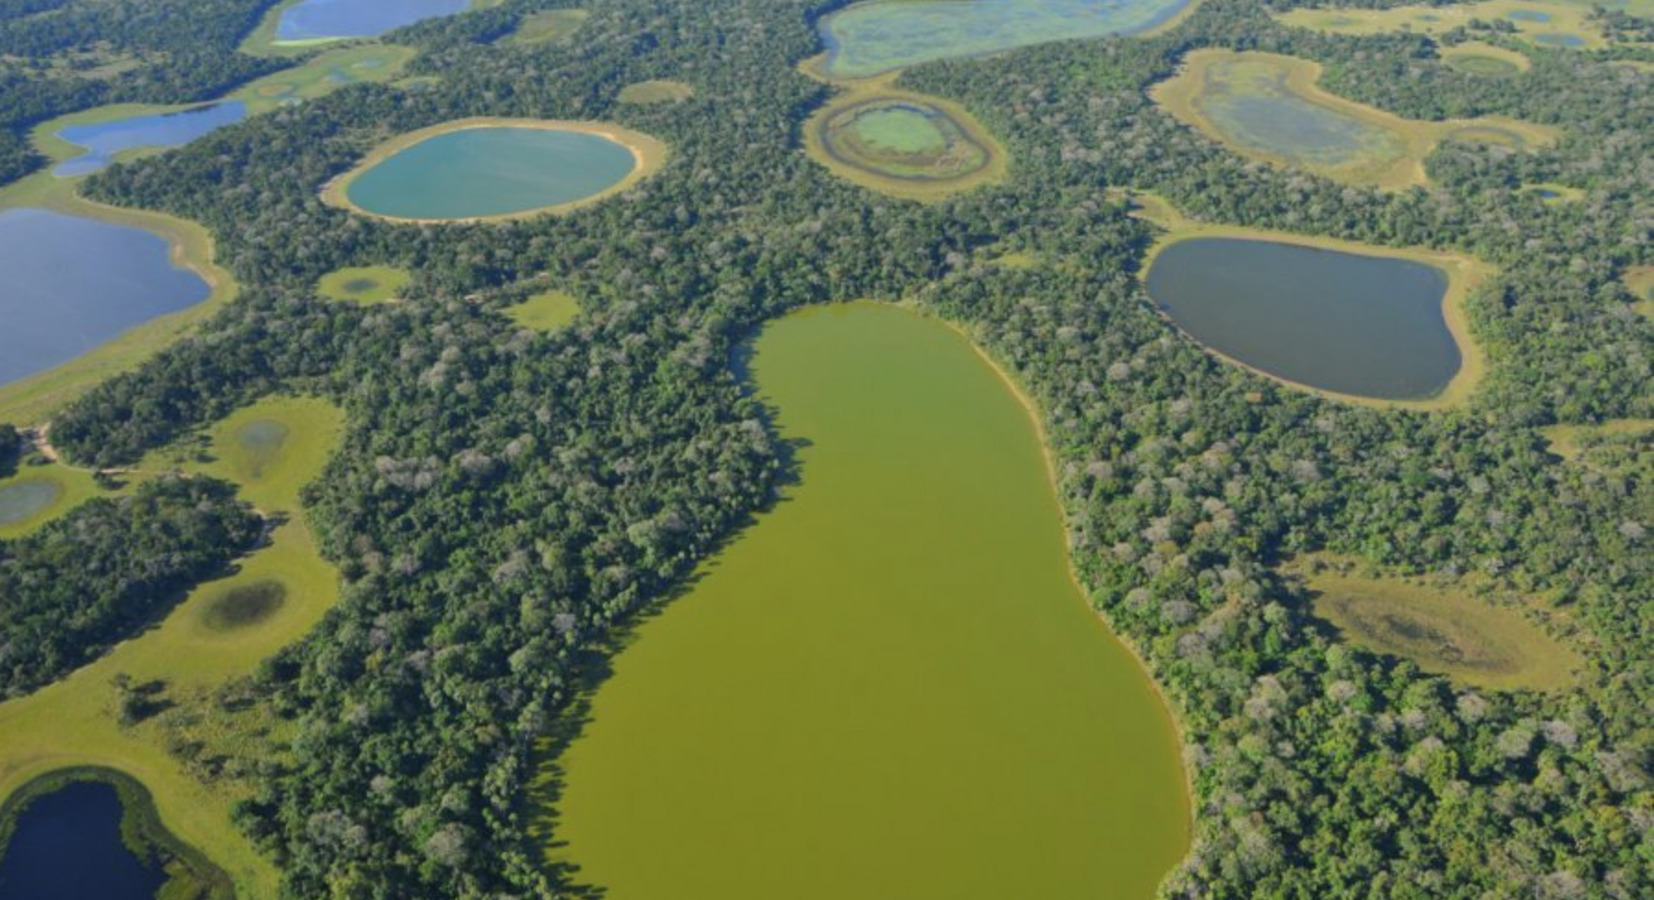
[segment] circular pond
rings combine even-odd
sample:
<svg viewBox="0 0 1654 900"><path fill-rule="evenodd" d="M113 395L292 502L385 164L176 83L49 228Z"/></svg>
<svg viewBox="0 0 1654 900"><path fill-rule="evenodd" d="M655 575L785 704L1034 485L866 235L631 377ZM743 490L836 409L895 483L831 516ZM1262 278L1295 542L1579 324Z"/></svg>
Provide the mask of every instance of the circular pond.
<svg viewBox="0 0 1654 900"><path fill-rule="evenodd" d="M0 488L0 526L14 525L30 519L50 506L61 495L61 489L55 482L31 479L19 481Z"/></svg>
<svg viewBox="0 0 1654 900"><path fill-rule="evenodd" d="M889 177L922 180L952 180L980 171L990 160L990 153L945 112L932 105L904 100L874 100L853 105L827 118L822 125L822 139L827 152L842 163Z"/></svg>
<svg viewBox="0 0 1654 900"><path fill-rule="evenodd" d="M664 146L652 138L614 126L579 123L475 120L448 124L396 138L326 190L323 198L359 212L393 220L441 222L506 218L570 209L616 193L653 171L664 158Z"/></svg>

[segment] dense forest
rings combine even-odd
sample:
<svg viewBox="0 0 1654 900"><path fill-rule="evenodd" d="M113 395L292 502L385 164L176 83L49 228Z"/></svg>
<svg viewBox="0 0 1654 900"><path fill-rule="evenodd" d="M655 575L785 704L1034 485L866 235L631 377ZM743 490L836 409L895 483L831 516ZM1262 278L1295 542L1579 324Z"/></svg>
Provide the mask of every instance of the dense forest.
<svg viewBox="0 0 1654 900"><path fill-rule="evenodd" d="M24 538L0 543L0 683L0 697L18 696L61 678L160 617L191 586L224 570L232 559L249 549L263 532L264 521L245 504L236 500L233 485L209 479L164 477L142 483L130 496L93 499Z"/></svg>
<svg viewBox="0 0 1654 900"><path fill-rule="evenodd" d="M966 327L1038 400L1056 459L1072 554L1092 601L1148 664L1179 717L1195 794L1195 844L1163 889L1171 897L1647 897L1654 888L1650 855L1651 558L1644 533L1654 502L1646 468L1569 465L1547 452L1541 426L1651 415L1649 321L1634 312L1619 275L1654 260L1654 76L1590 53L1525 48L1535 65L1516 79L1477 78L1444 66L1424 36L1338 37L1282 28L1257 0L1214 0L1162 37L1050 44L987 59L934 63L904 74L902 86L962 102L1012 151L1010 180L933 206L886 199L837 180L798 151L799 125L829 92L792 68L820 48L810 24L830 7L803 0L607 0L592 4L578 42L524 48L493 42L539 0L511 0L500 7L403 29L393 39L422 49L410 72L439 79L419 92L366 84L224 129L184 149L93 176L86 189L98 201L170 211L209 226L243 293L198 333L90 394L54 421L53 438L78 463L119 465L282 386L323 392L350 413L343 445L307 498L322 546L345 578L345 599L314 633L265 667L255 688L272 713L297 724L289 757L265 771L240 823L283 865L289 897L578 897L579 873L547 870L531 837L523 789L580 680L582 659L644 606L667 598L794 475L765 409L729 363L763 323L805 303L908 297ZM1468 308L1492 371L1467 409L1428 414L1343 405L1300 394L1211 359L1155 315L1136 274L1154 232L1104 191L1111 186L1155 191L1200 219L1380 243L1461 249L1501 268ZM667 168L622 197L573 214L493 226L397 227L324 206L317 191L385 135L472 115L609 119L663 138L673 149ZM1145 92L1199 47L1266 49L1321 61L1328 90L1410 117L1507 115L1561 127L1566 138L1538 153L1449 143L1427 161L1433 187L1387 194L1243 161L1157 109ZM1450 574L1555 600L1547 625L1590 659L1577 689L1555 693L1477 691L1329 639L1276 569L1283 560L1318 549L1358 556L1391 572ZM387 263L418 272L407 303L365 308L315 298L314 280L339 266ZM546 282L582 298L583 318L552 335L516 329L500 312ZM650 108L616 104L622 86L654 77L692 82L694 99ZM1538 180L1587 189L1583 203L1547 205L1519 189ZM1032 268L993 264L1011 250L1035 255Z"/></svg>

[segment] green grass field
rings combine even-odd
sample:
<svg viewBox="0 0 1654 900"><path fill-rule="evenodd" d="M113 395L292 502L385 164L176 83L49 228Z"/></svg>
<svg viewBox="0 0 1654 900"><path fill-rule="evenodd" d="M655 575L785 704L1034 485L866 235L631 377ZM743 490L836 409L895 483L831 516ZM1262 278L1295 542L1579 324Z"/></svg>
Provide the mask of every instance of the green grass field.
<svg viewBox="0 0 1654 900"><path fill-rule="evenodd" d="M554 290L535 294L524 302L505 311L508 317L522 327L547 332L562 329L574 321L580 315L580 305L576 298L565 292Z"/></svg>
<svg viewBox="0 0 1654 900"><path fill-rule="evenodd" d="M624 86L618 96L618 101L624 104L635 105L649 105L679 102L689 99L694 93L693 87L684 82L668 80L648 80Z"/></svg>
<svg viewBox="0 0 1654 900"><path fill-rule="evenodd" d="M402 293L412 280L412 273L388 265L344 268L324 275L319 281L316 289L318 294L329 299L368 305L383 303L400 298Z"/></svg>
<svg viewBox="0 0 1654 900"><path fill-rule="evenodd" d="M1314 614L1334 627L1342 639L1377 653L1407 659L1424 671L1444 675L1464 684L1503 690L1557 690L1571 685L1581 660L1576 653L1525 618L1518 605L1496 605L1455 585L1443 585L1357 575L1347 561L1334 561L1331 566L1319 566L1320 558L1298 571L1311 595Z"/></svg>
<svg viewBox="0 0 1654 900"><path fill-rule="evenodd" d="M1628 269L1623 276L1623 282L1626 289L1635 299L1633 309L1645 317L1654 317L1654 266L1641 266Z"/></svg>
<svg viewBox="0 0 1654 900"><path fill-rule="evenodd" d="M1266 53L1201 50L1189 54L1180 73L1152 89L1154 99L1180 120L1245 157L1278 166L1304 169L1347 183L1395 190L1427 183L1423 160L1444 140L1497 144L1518 150L1551 145L1560 135L1553 129L1498 117L1434 122L1410 120L1327 93L1318 87L1321 66L1308 60Z"/></svg>
<svg viewBox="0 0 1654 900"><path fill-rule="evenodd" d="M170 469L209 474L238 482L241 496L279 521L268 543L240 561L235 573L192 591L159 625L121 644L105 657L30 695L0 705L0 798L41 775L75 766L102 766L126 773L148 788L165 827L229 874L242 898L275 897L280 874L273 864L255 850L230 821L231 805L252 790L239 775L278 751L283 742L260 710L231 711L215 701L214 694L228 683L251 674L262 660L306 634L338 599L338 576L318 553L299 504L299 489L320 473L343 425L343 415L328 403L310 398L277 396L240 410L204 433L204 438L147 456L134 478ZM122 728L114 716L116 674L140 683L160 681L174 706L137 726ZM282 585L282 601L253 621L226 630L222 597L268 590L268 584ZM168 748L198 744L183 757Z"/></svg>
<svg viewBox="0 0 1654 900"><path fill-rule="evenodd" d="M1505 78L1517 76L1531 68L1531 62L1525 55L1502 47L1480 42L1470 42L1443 49L1440 54L1446 66L1471 74L1487 77Z"/></svg>
<svg viewBox="0 0 1654 900"><path fill-rule="evenodd" d="M522 19L517 29L503 40L515 45L528 46L565 42L577 32L589 16L589 11L578 9L555 9L529 14Z"/></svg>

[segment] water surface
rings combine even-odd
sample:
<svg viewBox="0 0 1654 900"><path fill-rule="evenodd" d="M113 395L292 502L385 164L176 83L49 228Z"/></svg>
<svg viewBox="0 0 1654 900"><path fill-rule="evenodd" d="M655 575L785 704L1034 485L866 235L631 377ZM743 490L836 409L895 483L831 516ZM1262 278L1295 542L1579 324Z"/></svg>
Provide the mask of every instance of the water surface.
<svg viewBox="0 0 1654 900"><path fill-rule="evenodd" d="M0 526L9 526L28 520L48 507L61 493L61 488L52 481L25 479L0 487Z"/></svg>
<svg viewBox="0 0 1654 900"><path fill-rule="evenodd" d="M500 126L472 128L439 134L416 143L364 171L351 182L346 192L349 202L369 213L406 219L459 219L513 214L577 201L597 194L623 180L637 166L633 154L625 145L600 135L554 129Z"/></svg>
<svg viewBox="0 0 1654 900"><path fill-rule="evenodd" d="M388 31L426 19L456 14L466 11L472 0L304 0L282 12L278 21L276 35L277 41L307 41L337 38L358 38L375 37Z"/></svg>
<svg viewBox="0 0 1654 900"><path fill-rule="evenodd" d="M828 51L826 72L834 77L859 78L935 60L982 55L1051 41L1135 33L1151 29L1173 17L1193 0L879 0L859 3L820 19L818 29Z"/></svg>
<svg viewBox="0 0 1654 900"><path fill-rule="evenodd" d="M1140 669L1087 606L1069 578L1060 513L1025 409L964 339L941 324L893 307L859 304L805 312L770 325L758 342L752 368L760 393L778 409L781 434L800 441L801 481L701 573L691 592L642 625L594 698L591 722L559 762L567 770L556 856L580 867L578 879L607 889L606 900L760 900L1094 898L1145 900L1186 848L1186 809L1178 751L1167 715Z"/></svg>
<svg viewBox="0 0 1654 900"><path fill-rule="evenodd" d="M139 115L106 122L66 126L55 133L62 139L85 148L88 152L60 164L52 171L60 177L93 173L107 167L121 151L141 147L179 147L222 127L241 121L247 113L243 101L233 100L189 110L162 114Z"/></svg>
<svg viewBox="0 0 1654 900"><path fill-rule="evenodd" d="M168 242L150 231L34 208L0 211L0 354L0 385L60 365L150 319L194 305L209 296L209 286L196 273L172 264Z"/></svg>
<svg viewBox="0 0 1654 900"><path fill-rule="evenodd" d="M1461 355L1443 316L1442 303L1447 286L1446 274L1432 266L1403 259L1363 255L1264 240L1202 237L1173 243L1156 257L1145 283L1149 294L1177 325L1203 344L1241 362L1287 380L1330 391L1386 399L1420 399L1438 394L1461 367Z"/></svg>
<svg viewBox="0 0 1654 900"><path fill-rule="evenodd" d="M153 900L165 879L164 873L148 867L121 842L120 830L123 808L115 788L103 782L76 782L31 801L18 818L17 827L0 860L0 899L22 900Z"/></svg>

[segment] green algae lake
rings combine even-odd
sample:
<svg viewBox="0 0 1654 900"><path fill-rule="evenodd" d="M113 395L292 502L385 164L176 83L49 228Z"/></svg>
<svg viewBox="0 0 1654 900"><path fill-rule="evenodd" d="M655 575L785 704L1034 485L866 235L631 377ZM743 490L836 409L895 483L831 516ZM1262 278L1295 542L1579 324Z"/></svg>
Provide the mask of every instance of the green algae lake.
<svg viewBox="0 0 1654 900"><path fill-rule="evenodd" d="M1086 603L1070 576L1060 513L1033 420L1005 381L958 331L899 307L862 303L800 312L770 325L755 344L751 373L784 438L799 442L799 483L702 571L692 590L640 624L593 695L583 732L547 768L562 793L552 801L552 859L612 900L827 898L1146 898L1187 849L1189 812L1174 723L1144 672Z"/></svg>

